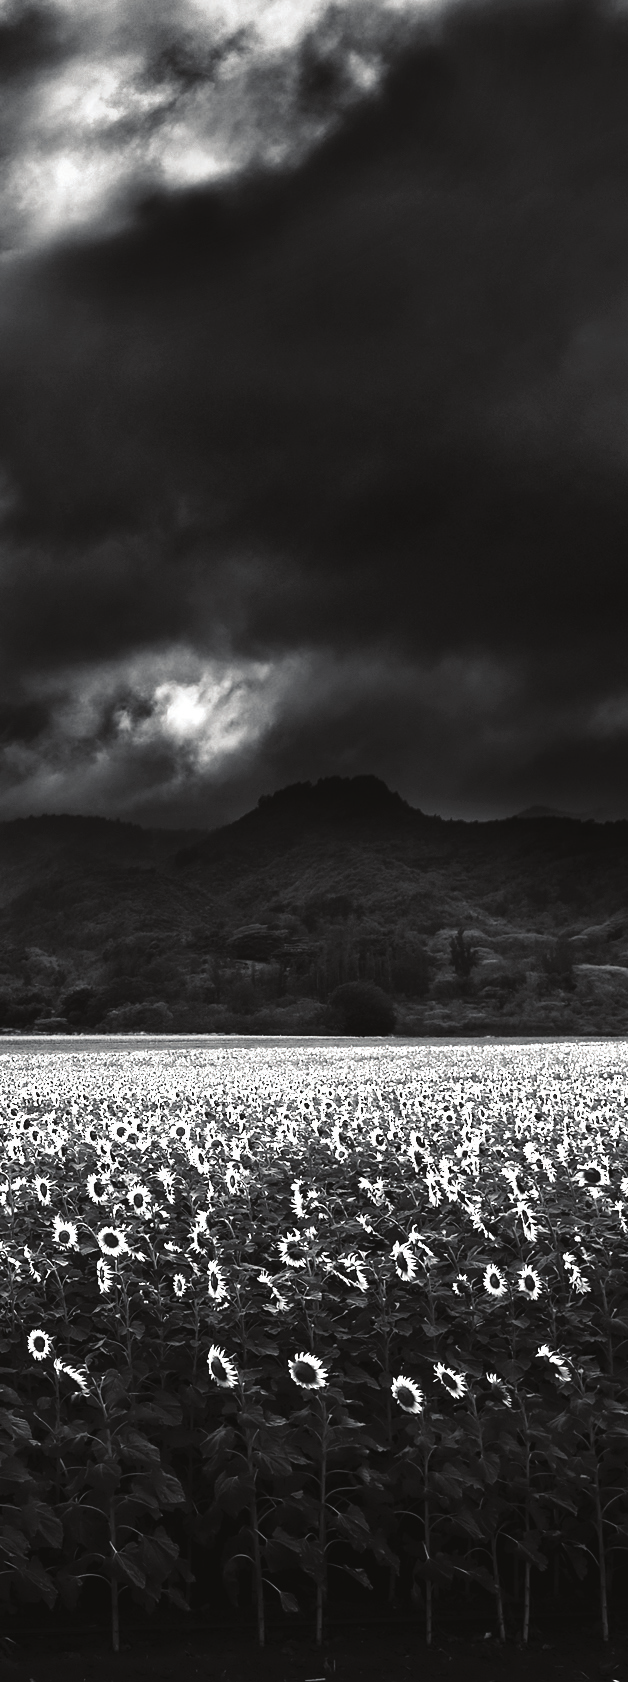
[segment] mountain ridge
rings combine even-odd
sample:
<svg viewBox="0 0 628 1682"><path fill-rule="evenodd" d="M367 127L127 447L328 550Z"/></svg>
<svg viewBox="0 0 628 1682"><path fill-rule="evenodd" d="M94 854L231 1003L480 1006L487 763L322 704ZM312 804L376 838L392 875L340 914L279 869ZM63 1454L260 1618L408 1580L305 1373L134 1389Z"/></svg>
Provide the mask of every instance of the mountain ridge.
<svg viewBox="0 0 628 1682"><path fill-rule="evenodd" d="M55 1022L72 1030L122 1031L142 1026L183 1031L304 1031L321 1023L333 988L347 980L369 981L393 996L400 1031L424 1032L565 1029L623 1031L627 1010L628 944L628 824L625 819L599 823L545 809L486 821L442 818L416 809L377 777L365 776L286 785L234 821L211 830L146 828L122 820L54 813L0 823L0 1028ZM461 926L477 951L469 975L460 977L452 966L451 939Z"/></svg>

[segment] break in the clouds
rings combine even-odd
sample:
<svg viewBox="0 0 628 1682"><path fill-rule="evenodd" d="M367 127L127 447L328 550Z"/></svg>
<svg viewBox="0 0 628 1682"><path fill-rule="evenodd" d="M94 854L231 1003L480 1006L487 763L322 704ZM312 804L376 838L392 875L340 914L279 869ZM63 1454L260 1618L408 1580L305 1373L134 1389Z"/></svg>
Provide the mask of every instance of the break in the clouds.
<svg viewBox="0 0 628 1682"><path fill-rule="evenodd" d="M324 0L106 0L97 7L89 0L5 0L0 11L0 72L3 96L0 123L7 158L0 195L0 222L4 247L29 245L105 220L110 227L127 222L138 192L175 191L223 180L248 168L292 166L317 142L339 115L379 82L392 47L401 44L412 16L432 0L405 0L366 5L363 0L325 11Z"/></svg>
<svg viewBox="0 0 628 1682"><path fill-rule="evenodd" d="M166 824L224 822L283 782L374 771L423 809L485 818L537 802L627 816L628 676L625 653L628 415L627 10L598 0L464 0L441 5L200 4L62 4L0 10L5 167L0 201L5 253L0 269L0 519L0 815L47 810L94 811Z"/></svg>

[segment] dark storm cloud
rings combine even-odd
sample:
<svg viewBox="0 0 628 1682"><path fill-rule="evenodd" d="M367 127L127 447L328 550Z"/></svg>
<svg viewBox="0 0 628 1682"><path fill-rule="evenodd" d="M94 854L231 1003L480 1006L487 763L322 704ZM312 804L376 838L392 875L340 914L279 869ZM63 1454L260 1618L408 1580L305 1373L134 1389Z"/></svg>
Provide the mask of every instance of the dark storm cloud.
<svg viewBox="0 0 628 1682"><path fill-rule="evenodd" d="M0 742L33 742L44 733L49 723L49 712L45 706L37 702L13 703L0 701Z"/></svg>
<svg viewBox="0 0 628 1682"><path fill-rule="evenodd" d="M48 7L14 5L0 21L0 82L5 84L17 77L30 77L43 67L57 62L67 54L69 43L69 30L63 27L60 15Z"/></svg>
<svg viewBox="0 0 628 1682"><path fill-rule="evenodd" d="M129 226L16 259L4 272L0 443L11 485L0 606L16 706L20 687L86 663L115 661L170 644L252 660L302 652L304 705L275 723L242 778L278 781L344 767L412 780L417 740L425 774L465 803L531 784L536 776L572 779L572 753L596 796L621 759L621 723L594 723L605 697L622 692L627 521L625 420L628 223L626 217L628 39L625 14L599 4L505 3L456 7L422 25L382 91L346 113L340 130L297 167L236 177L219 189L145 196ZM305 104L340 99L348 47L313 33L297 55L296 91ZM468 716L468 671L483 660L500 675ZM451 715L433 674L453 658ZM502 678L510 663L518 678L506 699Z"/></svg>

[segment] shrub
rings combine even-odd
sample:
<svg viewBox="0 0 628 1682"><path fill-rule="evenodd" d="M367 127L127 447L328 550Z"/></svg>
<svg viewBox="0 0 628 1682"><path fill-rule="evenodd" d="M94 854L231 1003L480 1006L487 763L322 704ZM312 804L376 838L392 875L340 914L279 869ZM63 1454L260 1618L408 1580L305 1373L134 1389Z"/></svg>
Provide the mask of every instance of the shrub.
<svg viewBox="0 0 628 1682"><path fill-rule="evenodd" d="M95 989L86 984L74 988L65 995L60 1002L60 1011L73 1025L82 1025L89 1006L95 995Z"/></svg>
<svg viewBox="0 0 628 1682"><path fill-rule="evenodd" d="M575 988L574 959L573 949L566 937L559 937L544 952L542 958L542 965L543 971L549 983L555 987L571 991Z"/></svg>
<svg viewBox="0 0 628 1682"><path fill-rule="evenodd" d="M477 952L465 935L463 929L459 928L456 934L450 941L450 952L451 962L455 972L460 980L468 980L472 970L478 962L478 956Z"/></svg>
<svg viewBox="0 0 628 1682"><path fill-rule="evenodd" d="M425 997L429 990L431 975L430 959L426 950L419 942L408 940L399 943L394 947L391 973L394 990L410 999Z"/></svg>
<svg viewBox="0 0 628 1682"><path fill-rule="evenodd" d="M51 1009L50 1000L41 994L24 994L14 998L3 997L0 1003L0 1025L22 1029L30 1027L38 1017Z"/></svg>
<svg viewBox="0 0 628 1682"><path fill-rule="evenodd" d="M388 1034L393 1032L395 1027L395 1010L390 998L374 983L356 981L343 984L336 988L330 996L327 1015L328 1025L332 1031L354 1035Z"/></svg>
<svg viewBox="0 0 628 1682"><path fill-rule="evenodd" d="M257 992L254 982L248 978L244 977L236 980L226 990L226 996L228 1007L239 1015L251 1016L254 1012L258 999Z"/></svg>
<svg viewBox="0 0 628 1682"><path fill-rule="evenodd" d="M483 979L479 990L482 998L492 998L502 1004L507 1002L526 985L526 975L524 970L513 967L491 969L488 975Z"/></svg>
<svg viewBox="0 0 628 1682"><path fill-rule="evenodd" d="M164 1001L145 1001L138 1004L127 1004L111 1010L99 1026L106 1032L135 1032L144 1031L158 1034L170 1032L173 1021L172 1013Z"/></svg>

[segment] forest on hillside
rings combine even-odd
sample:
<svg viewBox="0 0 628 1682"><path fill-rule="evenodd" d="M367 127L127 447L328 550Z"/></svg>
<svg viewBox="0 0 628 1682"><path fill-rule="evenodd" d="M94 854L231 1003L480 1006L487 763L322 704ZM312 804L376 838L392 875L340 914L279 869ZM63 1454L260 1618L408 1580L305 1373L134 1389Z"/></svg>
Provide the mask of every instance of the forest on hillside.
<svg viewBox="0 0 628 1682"><path fill-rule="evenodd" d="M0 1029L5 1032L325 1032L623 1032L628 1024L628 824L595 825L559 818L472 824L432 818L409 807L375 778L355 778L285 789L225 829L186 835L97 820L66 817L30 819L0 826Z"/></svg>

